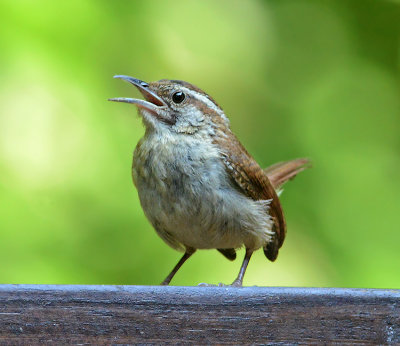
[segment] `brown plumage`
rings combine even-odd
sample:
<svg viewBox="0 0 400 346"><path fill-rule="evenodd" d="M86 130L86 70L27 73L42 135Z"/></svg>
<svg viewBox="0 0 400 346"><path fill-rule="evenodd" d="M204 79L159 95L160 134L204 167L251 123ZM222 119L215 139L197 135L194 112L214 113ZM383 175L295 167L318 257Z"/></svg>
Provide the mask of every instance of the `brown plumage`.
<svg viewBox="0 0 400 346"><path fill-rule="evenodd" d="M275 191L282 187L283 184L292 179L300 172L310 167L310 161L305 158L301 158L288 161L276 163L262 170L264 176L263 180L269 187L271 184ZM246 153L241 153L240 157L245 157L245 159L253 163L250 165L237 165L242 172L241 174L235 170L228 168L235 182L254 199L265 199L259 196L265 196L271 190L267 189L261 194L257 194L257 192L254 188L254 185L258 185L258 178L254 178L256 171L258 176L262 174L258 165L252 157L247 152L243 146L242 147ZM275 196L270 196L277 202L275 205L278 205L277 212L283 220L283 227L277 228L281 225L275 221L275 229L277 236L269 243L264 248L264 253L269 260L275 261L278 255L279 249L283 244L286 233L286 226L282 209L278 197L275 192ZM234 249L230 249L231 259L223 253L225 257L231 260L234 252L236 259L236 254ZM242 166L247 167L252 167L249 173L244 173ZM228 164L229 168L233 164ZM272 209L274 207L274 203L272 203Z"/></svg>
<svg viewBox="0 0 400 346"><path fill-rule="evenodd" d="M276 190L280 188L283 184L292 179L299 173L304 170L310 167L310 161L305 158L301 158L283 162L277 163L268 167L263 170L268 177L271 183Z"/></svg>
<svg viewBox="0 0 400 346"><path fill-rule="evenodd" d="M229 260L237 258L235 249L245 246L246 252L239 274L232 285L241 286L246 269L253 252L262 248L268 260L275 261L286 236L286 223L278 195L281 185L309 166L307 158L279 163L263 170L231 131L229 121L222 109L212 98L199 88L187 82L172 80L161 80L157 82L147 83L128 76L116 76L136 86L147 100L117 98L111 100L135 104L138 108L146 129L145 134L135 149L132 171L133 177L144 212L161 238L173 248L185 252L181 259L162 284L168 284L185 261L198 249L216 249Z"/></svg>
<svg viewBox="0 0 400 346"><path fill-rule="evenodd" d="M260 167L254 159L237 139L235 135L230 131L224 136L218 136L218 144L222 150L223 157L228 171L233 179L243 191L243 192L254 200L271 200L269 212L274 222L274 229L275 233L273 242L274 246L265 253L268 258L272 260L276 258L278 250L282 246L286 232L286 225L281 205L278 196L267 175Z"/></svg>

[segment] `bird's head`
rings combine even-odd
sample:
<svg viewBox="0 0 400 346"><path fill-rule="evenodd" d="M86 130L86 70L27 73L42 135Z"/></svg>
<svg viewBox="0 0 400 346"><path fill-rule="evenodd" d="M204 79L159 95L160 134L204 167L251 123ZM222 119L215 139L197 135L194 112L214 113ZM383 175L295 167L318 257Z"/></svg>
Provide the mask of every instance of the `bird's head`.
<svg viewBox="0 0 400 346"><path fill-rule="evenodd" d="M123 98L111 98L110 101L123 102L136 105L148 131L171 131L177 133L194 134L200 132L213 132L217 128L229 128L229 121L223 111L213 99L199 88L187 82L176 80L168 80L164 79L156 82L147 83L129 76L118 75L113 77L122 79L132 84L141 92L145 99Z"/></svg>

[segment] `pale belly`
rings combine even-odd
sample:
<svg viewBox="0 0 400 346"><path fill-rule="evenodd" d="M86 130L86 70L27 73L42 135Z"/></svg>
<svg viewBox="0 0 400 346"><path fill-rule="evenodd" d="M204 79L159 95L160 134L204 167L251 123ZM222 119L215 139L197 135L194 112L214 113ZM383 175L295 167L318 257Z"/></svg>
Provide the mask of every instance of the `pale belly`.
<svg viewBox="0 0 400 346"><path fill-rule="evenodd" d="M237 188L229 177L217 150L210 143L206 151L199 148L204 148L204 143L197 145L189 145L182 141L176 141L151 145L149 141L143 140L135 150L132 172L143 210L161 238L174 248L182 250L186 247L198 249L229 248L237 248L243 245L249 248L256 249L265 245L271 238L271 221L268 215L265 202L255 201L247 197Z"/></svg>

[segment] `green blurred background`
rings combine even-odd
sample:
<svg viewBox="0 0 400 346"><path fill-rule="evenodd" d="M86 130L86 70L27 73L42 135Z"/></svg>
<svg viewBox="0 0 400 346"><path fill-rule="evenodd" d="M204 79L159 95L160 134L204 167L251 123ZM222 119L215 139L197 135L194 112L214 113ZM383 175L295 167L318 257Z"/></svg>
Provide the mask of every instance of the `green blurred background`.
<svg viewBox="0 0 400 346"><path fill-rule="evenodd" d="M111 78L116 74L126 74L148 81L166 78L187 80L199 86L214 97L231 119L232 129L261 165L266 166L278 161L304 156L312 158L314 167L286 185L282 200L288 223L287 238L276 263L267 262L261 250L254 255L245 278L245 285L378 287L400 288L400 140L399 59L400 45L400 3L396 1L345 0L325 1L302 0L290 1L81 1L29 1L1 0L0 8L0 283L124 284L158 284L174 266L181 255L164 244L144 217L130 175L132 151L144 130L133 106L106 102L109 97L139 95L129 84ZM172 282L176 285L192 285L202 282L231 282L237 274L244 253L242 249L236 262L229 262L215 251L200 251L187 262Z"/></svg>

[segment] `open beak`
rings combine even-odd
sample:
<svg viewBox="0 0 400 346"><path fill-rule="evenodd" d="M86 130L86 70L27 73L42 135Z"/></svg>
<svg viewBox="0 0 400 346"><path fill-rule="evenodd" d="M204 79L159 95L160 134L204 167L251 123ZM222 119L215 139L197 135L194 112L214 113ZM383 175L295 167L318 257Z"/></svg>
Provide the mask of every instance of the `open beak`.
<svg viewBox="0 0 400 346"><path fill-rule="evenodd" d="M122 79L134 85L142 94L146 100L137 99L129 98L110 98L109 101L122 102L134 104L139 107L143 108L155 114L159 114L159 112L162 108L166 108L167 104L154 92L150 90L149 85L145 82L135 78L127 76L121 75L117 75L113 78Z"/></svg>

